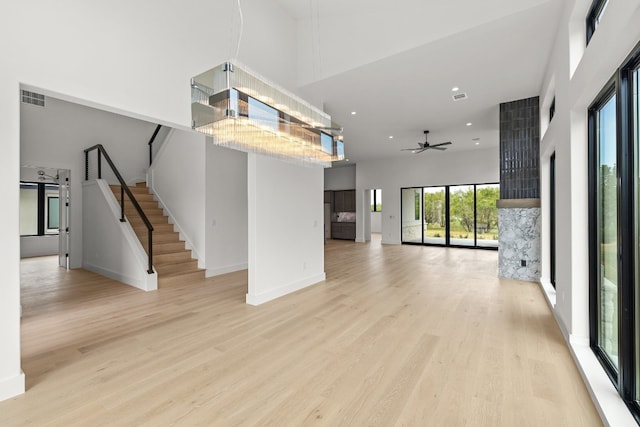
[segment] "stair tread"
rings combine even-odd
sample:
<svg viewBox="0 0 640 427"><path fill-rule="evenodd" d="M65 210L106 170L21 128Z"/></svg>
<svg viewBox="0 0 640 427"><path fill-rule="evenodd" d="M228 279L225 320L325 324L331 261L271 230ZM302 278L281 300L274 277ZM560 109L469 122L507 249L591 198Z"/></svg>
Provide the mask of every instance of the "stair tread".
<svg viewBox="0 0 640 427"><path fill-rule="evenodd" d="M166 285L175 283L183 276L187 278L205 278L205 270L198 267L198 261L192 257L192 251L186 248L185 242L179 238L179 233L174 230L173 224L169 223L168 217L150 192L145 183L141 182L128 186L154 229L153 235L154 267L158 275L159 285ZM147 241L148 231L142 219L126 194L125 195L125 215L146 251L148 247ZM109 185L117 199L120 197L120 185Z"/></svg>

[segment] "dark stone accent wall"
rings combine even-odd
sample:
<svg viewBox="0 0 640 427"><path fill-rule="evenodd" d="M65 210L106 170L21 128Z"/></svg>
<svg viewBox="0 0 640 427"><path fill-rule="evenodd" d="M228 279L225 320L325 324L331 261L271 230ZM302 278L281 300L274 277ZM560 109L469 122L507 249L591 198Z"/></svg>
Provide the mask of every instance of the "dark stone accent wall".
<svg viewBox="0 0 640 427"><path fill-rule="evenodd" d="M539 97L529 98L500 104L500 199L536 199L540 197L539 157L540 131Z"/></svg>

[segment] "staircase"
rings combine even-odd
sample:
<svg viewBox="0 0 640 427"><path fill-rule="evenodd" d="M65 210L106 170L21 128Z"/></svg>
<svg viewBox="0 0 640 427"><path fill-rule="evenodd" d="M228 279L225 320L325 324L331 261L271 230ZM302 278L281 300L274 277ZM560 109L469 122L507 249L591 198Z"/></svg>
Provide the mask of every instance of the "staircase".
<svg viewBox="0 0 640 427"><path fill-rule="evenodd" d="M185 242L179 239L179 233L173 230L173 225L168 223L168 218L148 190L145 183L140 183L129 187L131 191L154 228L153 235L153 264L158 276L158 287L178 284L194 280L201 280L205 278L205 271L197 267L197 260L191 257L191 250L185 249ZM145 250L148 248L148 238L147 229L125 193L125 215ZM110 187L115 196L119 201L121 189L120 185L111 185Z"/></svg>

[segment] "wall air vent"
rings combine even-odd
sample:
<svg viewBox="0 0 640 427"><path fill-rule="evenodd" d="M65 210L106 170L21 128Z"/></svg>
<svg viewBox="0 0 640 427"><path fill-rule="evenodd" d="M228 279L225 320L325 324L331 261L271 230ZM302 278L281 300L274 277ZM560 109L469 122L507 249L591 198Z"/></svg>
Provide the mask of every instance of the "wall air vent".
<svg viewBox="0 0 640 427"><path fill-rule="evenodd" d="M467 93L460 93L452 95L453 100L456 101L467 99L468 97Z"/></svg>
<svg viewBox="0 0 640 427"><path fill-rule="evenodd" d="M22 102L25 103L43 107L45 106L45 95L26 90L22 90Z"/></svg>

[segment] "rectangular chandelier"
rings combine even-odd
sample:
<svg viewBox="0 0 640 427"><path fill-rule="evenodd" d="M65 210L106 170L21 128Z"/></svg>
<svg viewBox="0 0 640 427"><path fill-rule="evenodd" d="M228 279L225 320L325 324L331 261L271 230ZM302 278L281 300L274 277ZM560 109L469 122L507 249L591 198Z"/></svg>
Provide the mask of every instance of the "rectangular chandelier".
<svg viewBox="0 0 640 427"><path fill-rule="evenodd" d="M248 152L254 152L305 165L318 165L329 168L332 161L344 160L344 144L342 138L342 129L332 122L329 115L291 93L243 67L226 62L193 78L191 82L192 106L192 127L196 130L212 137L214 144Z"/></svg>

